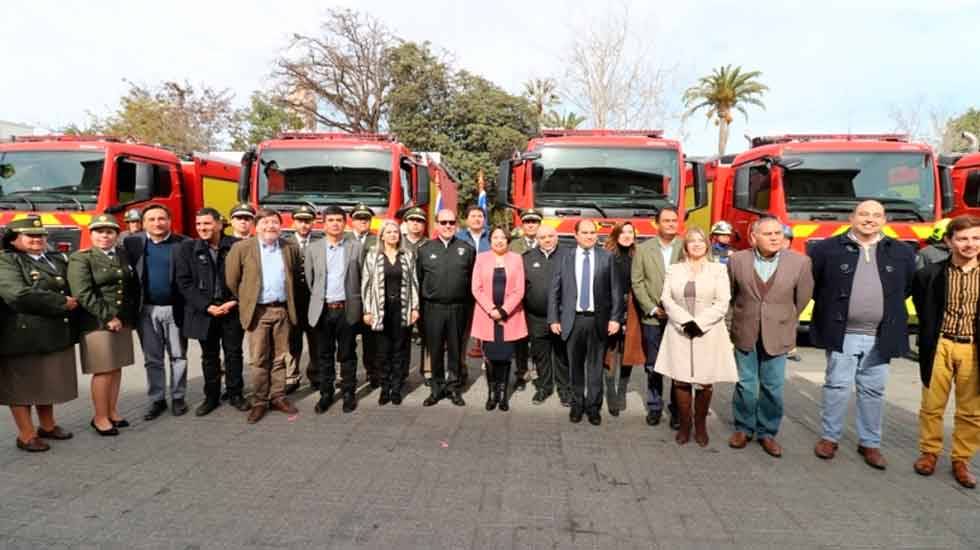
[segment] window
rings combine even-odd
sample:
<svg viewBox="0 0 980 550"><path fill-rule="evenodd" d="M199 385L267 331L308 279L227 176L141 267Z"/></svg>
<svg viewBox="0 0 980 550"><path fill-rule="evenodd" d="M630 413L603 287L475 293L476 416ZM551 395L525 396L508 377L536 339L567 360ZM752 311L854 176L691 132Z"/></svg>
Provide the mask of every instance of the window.
<svg viewBox="0 0 980 550"><path fill-rule="evenodd" d="M402 158L399 164L400 166L400 182L402 193L402 199L403 203L407 203L411 198L411 162L406 158Z"/></svg>
<svg viewBox="0 0 980 550"><path fill-rule="evenodd" d="M149 200L153 198L166 198L170 196L172 191L172 177L171 167L164 165L147 163L125 159L117 163L116 184L117 200L119 204L124 204Z"/></svg>
<svg viewBox="0 0 980 550"><path fill-rule="evenodd" d="M963 199L965 206L974 207L980 206L980 169L975 169L970 171L967 175L963 193Z"/></svg>
<svg viewBox="0 0 980 550"><path fill-rule="evenodd" d="M740 209L754 211L765 212L769 210L771 202L771 177L769 167L763 163L739 168L736 173L734 206Z"/></svg>

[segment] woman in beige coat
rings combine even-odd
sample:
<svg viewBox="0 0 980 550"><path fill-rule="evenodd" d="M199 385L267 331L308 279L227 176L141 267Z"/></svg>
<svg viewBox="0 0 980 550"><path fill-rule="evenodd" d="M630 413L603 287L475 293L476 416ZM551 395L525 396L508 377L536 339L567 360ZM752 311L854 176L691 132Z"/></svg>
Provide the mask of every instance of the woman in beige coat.
<svg viewBox="0 0 980 550"><path fill-rule="evenodd" d="M695 441L704 448L709 442L706 426L706 418L712 394L712 385L717 382L736 382L738 378L731 340L724 319L730 303L731 291L726 267L710 258L708 241L702 230L692 227L684 236L684 261L668 267L661 299L668 318L668 323L655 367L656 371L673 379L676 393L675 398L681 425L675 439L678 444L686 444L690 438L692 393L697 387L697 394L694 400L694 415Z"/></svg>

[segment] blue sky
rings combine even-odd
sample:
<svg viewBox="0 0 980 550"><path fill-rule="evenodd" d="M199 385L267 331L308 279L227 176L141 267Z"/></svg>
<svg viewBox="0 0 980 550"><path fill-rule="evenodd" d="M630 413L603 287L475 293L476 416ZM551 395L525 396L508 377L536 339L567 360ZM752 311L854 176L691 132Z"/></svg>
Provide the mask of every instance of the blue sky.
<svg viewBox="0 0 980 550"><path fill-rule="evenodd" d="M609 9L619 9L625 2L537 1L498 0L494 2L361 0L356 2L277 1L63 2L35 0L5 14L3 34L5 81L0 88L0 118L51 128L85 120L87 111L105 115L127 88L122 79L151 83L166 79L184 79L232 89L242 103L252 90L266 88L271 61L293 32L316 32L321 13L330 5L352 6L380 17L402 38L428 42L453 54L457 66L484 75L515 94L529 77L563 77L561 58L576 28L589 24ZM716 66L730 63L763 71L762 80L770 86L766 110L751 110L748 124L738 115L733 126L729 152L743 149L742 133L861 131L891 131L890 107L911 105L916 99L952 114L980 104L980 72L975 69L980 58L980 0L878 1L762 2L717 0L669 2L626 2L634 29L648 44L658 63L673 68L671 99L676 106L681 91ZM716 149L717 129L700 115L689 120L685 149L692 154L710 154Z"/></svg>

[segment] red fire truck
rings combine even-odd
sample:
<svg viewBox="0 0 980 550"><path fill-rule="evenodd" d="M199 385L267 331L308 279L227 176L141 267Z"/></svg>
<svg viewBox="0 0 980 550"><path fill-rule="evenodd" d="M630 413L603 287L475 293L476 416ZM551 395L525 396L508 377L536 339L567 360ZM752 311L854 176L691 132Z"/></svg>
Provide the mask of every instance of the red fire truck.
<svg viewBox="0 0 980 550"><path fill-rule="evenodd" d="M94 214L113 213L121 221L124 211L133 207L139 208L151 202L164 204L172 211L174 231L194 236L194 212L205 204L226 212L236 200L238 165L199 154L184 162L168 149L102 136L33 136L16 138L10 143L0 143L0 227L28 215L40 215L50 233L49 242L53 249L66 252L90 246L86 227Z"/></svg>
<svg viewBox="0 0 980 550"><path fill-rule="evenodd" d="M588 218L597 223L600 234L608 234L616 223L627 220L632 222L639 238L644 239L656 234L654 219L657 211L666 206L676 207L682 220L692 211L707 204L707 188L703 163L686 160L678 141L664 138L660 130L546 130L530 141L525 152L501 163L497 180L497 206L510 206L514 210L513 223L520 226L519 212L532 207L543 212L543 223L556 227L561 241L568 241L574 237L574 226L579 219ZM685 199L686 183L694 189L694 197L690 204Z"/></svg>
<svg viewBox="0 0 980 550"><path fill-rule="evenodd" d="M256 206L274 208L283 213L284 227L291 225L291 211L303 204L309 205L318 211L324 206L334 204L350 209L361 202L372 209L375 215L371 230L376 232L383 218L397 219L409 208L415 206L430 208L430 197L441 194L446 207L455 207L456 181L435 154L416 154L387 134L348 133L286 133L273 140L265 141L243 154L239 187L239 198ZM314 231L318 233L322 230L322 221L318 216Z"/></svg>
<svg viewBox="0 0 980 550"><path fill-rule="evenodd" d="M962 136L970 142L970 152L940 157L941 175L948 179L948 183L952 194L950 201L954 206L947 216L952 217L965 214L974 215L980 215L980 151L980 141L973 133L963 132Z"/></svg>

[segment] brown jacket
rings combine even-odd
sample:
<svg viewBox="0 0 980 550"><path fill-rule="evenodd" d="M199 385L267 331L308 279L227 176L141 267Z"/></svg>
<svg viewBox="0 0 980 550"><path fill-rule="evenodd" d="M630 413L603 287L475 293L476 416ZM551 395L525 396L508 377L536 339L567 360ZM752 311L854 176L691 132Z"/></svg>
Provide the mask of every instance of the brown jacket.
<svg viewBox="0 0 980 550"><path fill-rule="evenodd" d="M250 330L262 285L262 265L257 238L253 237L236 242L228 253L225 265L225 276L227 286L238 299L241 324L245 330ZM300 279L299 271L301 264L298 245L293 242L281 239L279 243L283 256L285 271L288 316L291 323L296 326L298 320L296 307L297 283Z"/></svg>
<svg viewBox="0 0 980 550"><path fill-rule="evenodd" d="M743 351L753 350L760 337L767 355L775 356L785 354L795 346L799 315L810 301L814 286L810 258L790 250L780 252L778 267L770 280L771 286L763 299L760 293L754 266L754 249L750 248L738 252L731 256L728 266L729 275L732 285L733 314L731 335L735 347Z"/></svg>

